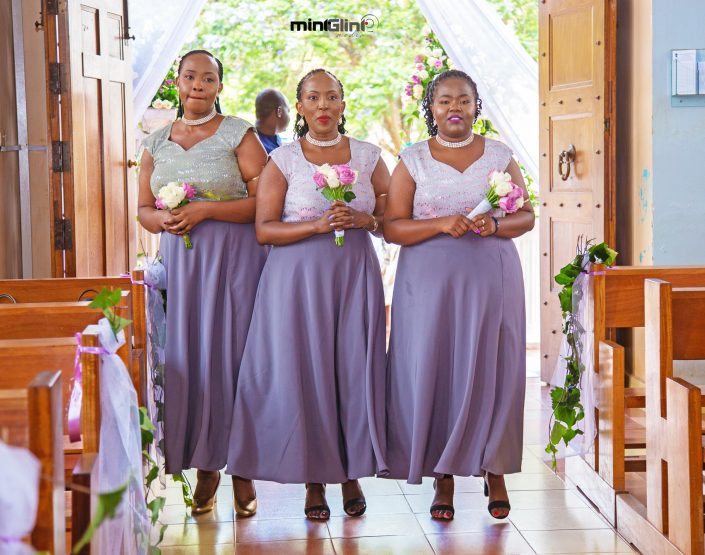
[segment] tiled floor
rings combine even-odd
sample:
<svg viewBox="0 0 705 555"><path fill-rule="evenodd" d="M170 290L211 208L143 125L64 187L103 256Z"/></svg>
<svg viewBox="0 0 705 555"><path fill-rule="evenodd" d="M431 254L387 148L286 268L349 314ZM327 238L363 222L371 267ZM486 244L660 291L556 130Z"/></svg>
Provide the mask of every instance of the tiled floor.
<svg viewBox="0 0 705 555"><path fill-rule="evenodd" d="M213 513L194 518L182 507L179 489L168 487L163 522L169 525L162 546L163 555L258 554L348 554L353 555L378 554L413 555L432 554L615 553L630 553L631 549L589 505L577 491L567 488L563 481L548 468L541 458L546 436L549 401L547 388L541 388L538 378L527 379L525 438L522 473L506 477L512 508L509 520L495 521L488 513L480 479L456 477L455 518L450 524L431 520L428 509L433 496L432 484L429 479L419 486L411 486L402 481L371 479L361 480L368 503L367 514L357 519L345 517L342 508L340 487L330 485L327 497L333 515L327 523L310 523L303 516L304 486L257 482L259 509L254 518L233 520L232 489L229 480L225 479L219 490L217 508Z"/></svg>

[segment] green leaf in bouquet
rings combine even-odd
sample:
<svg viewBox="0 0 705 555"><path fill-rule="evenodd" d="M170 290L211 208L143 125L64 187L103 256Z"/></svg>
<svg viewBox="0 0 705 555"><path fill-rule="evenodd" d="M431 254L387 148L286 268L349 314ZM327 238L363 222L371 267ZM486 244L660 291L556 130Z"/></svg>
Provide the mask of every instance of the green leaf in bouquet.
<svg viewBox="0 0 705 555"><path fill-rule="evenodd" d="M346 191L343 196L344 202L349 203L356 198L356 196L354 192L350 191Z"/></svg>
<svg viewBox="0 0 705 555"><path fill-rule="evenodd" d="M326 187L321 190L322 195L329 201L332 202L335 200L335 196L333 192L330 188Z"/></svg>

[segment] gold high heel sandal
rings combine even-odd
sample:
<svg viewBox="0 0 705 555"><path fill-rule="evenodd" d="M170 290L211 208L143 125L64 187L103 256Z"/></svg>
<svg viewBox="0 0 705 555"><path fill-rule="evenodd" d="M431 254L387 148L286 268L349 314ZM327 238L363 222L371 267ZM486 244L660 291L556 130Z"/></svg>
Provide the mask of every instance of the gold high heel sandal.
<svg viewBox="0 0 705 555"><path fill-rule="evenodd" d="M213 510L217 497L217 491L221 477L219 471L205 471L197 470L197 487L193 497L192 514L195 515L203 514ZM207 488L204 484L207 479L212 478L213 473L217 474L217 480L214 487L212 489L212 494L207 497L203 496L202 489Z"/></svg>
<svg viewBox="0 0 705 555"><path fill-rule="evenodd" d="M242 480L242 478L237 478L234 476L232 477L233 485L233 499L234 509L237 515L241 517L246 518L253 516L257 510L257 502L255 486L253 481L253 489L255 493L255 498L244 504L239 501L235 492L235 483L236 479Z"/></svg>

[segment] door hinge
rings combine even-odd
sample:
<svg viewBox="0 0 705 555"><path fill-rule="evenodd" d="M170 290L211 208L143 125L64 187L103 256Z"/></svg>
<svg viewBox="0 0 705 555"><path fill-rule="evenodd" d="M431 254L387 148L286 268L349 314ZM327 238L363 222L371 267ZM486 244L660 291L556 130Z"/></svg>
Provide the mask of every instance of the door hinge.
<svg viewBox="0 0 705 555"><path fill-rule="evenodd" d="M64 74L64 64L53 62L49 63L49 88L51 93L57 95L65 92L63 85L65 81Z"/></svg>
<svg viewBox="0 0 705 555"><path fill-rule="evenodd" d="M70 170L69 142L65 141L54 141L52 144L52 170L55 172L65 172Z"/></svg>
<svg viewBox="0 0 705 555"><path fill-rule="evenodd" d="M70 250L73 248L72 229L71 221L63 217L55 219L54 224L54 250Z"/></svg>
<svg viewBox="0 0 705 555"><path fill-rule="evenodd" d="M66 12L66 0L46 0L46 14L55 16Z"/></svg>

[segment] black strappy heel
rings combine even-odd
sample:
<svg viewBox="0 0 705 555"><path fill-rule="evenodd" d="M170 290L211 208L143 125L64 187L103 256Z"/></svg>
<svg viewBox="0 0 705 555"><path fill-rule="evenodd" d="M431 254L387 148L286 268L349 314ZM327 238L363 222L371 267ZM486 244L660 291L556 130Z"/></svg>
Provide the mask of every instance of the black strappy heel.
<svg viewBox="0 0 705 555"><path fill-rule="evenodd" d="M498 519L504 519L509 516L509 512L511 508L509 501L501 500L496 500L488 503L488 511L493 518ZM483 475L484 493L485 497L489 497L489 488L486 475L487 474ZM507 514L500 516L495 516L492 512L493 510L497 510L499 509L507 509Z"/></svg>
<svg viewBox="0 0 705 555"><path fill-rule="evenodd" d="M365 512L367 507L366 502L366 498L362 497L351 499L344 503L343 507L346 514L351 517L357 517L362 516ZM362 505L361 509L357 511L349 510L356 505Z"/></svg>
<svg viewBox="0 0 705 555"><path fill-rule="evenodd" d="M326 504L320 504L304 508L305 515L308 520L314 521L325 521L329 520L330 516L330 507ZM319 516L315 517L310 515L315 512L319 512ZM325 496L325 485L323 485L323 491ZM324 516L320 516L320 513L325 513L327 514ZM308 484L306 484L306 489L308 489Z"/></svg>
<svg viewBox="0 0 705 555"><path fill-rule="evenodd" d="M432 518L437 520L448 521L454 518L455 509L452 505L444 504L435 504L430 507L430 511ZM435 516L433 512L442 511L443 513L447 512L451 512L451 517L447 518L444 516ZM452 478L452 475L447 474L442 477L445 479ZM436 485L437 480L435 478L433 485L435 491Z"/></svg>

